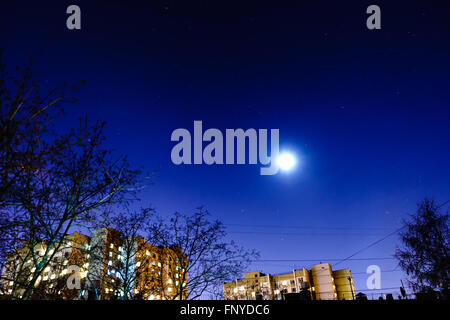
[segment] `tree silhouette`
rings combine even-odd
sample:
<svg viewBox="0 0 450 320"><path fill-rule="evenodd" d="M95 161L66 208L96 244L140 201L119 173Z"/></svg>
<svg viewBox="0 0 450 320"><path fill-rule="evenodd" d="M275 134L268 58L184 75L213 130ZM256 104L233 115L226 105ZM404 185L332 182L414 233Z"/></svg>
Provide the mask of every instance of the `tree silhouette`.
<svg viewBox="0 0 450 320"><path fill-rule="evenodd" d="M201 206L192 215L176 213L167 221L161 221L155 224L149 234L155 245L171 248L169 260L165 261L171 265L163 266L161 277L166 277L169 281L163 282L171 286L172 299L195 299L207 296L217 296L217 287L222 288L223 283L235 279L242 273L252 260L260 256L253 250L248 250L240 246L233 241L227 241L225 228L222 222L215 220L210 220L210 213Z"/></svg>
<svg viewBox="0 0 450 320"><path fill-rule="evenodd" d="M77 101L71 95L82 83L71 86L64 84L55 87L44 94L40 91L39 78L32 70L32 60L24 70L18 68L17 77L8 73L4 64L0 62L0 208L0 269L7 265L15 267L2 275L0 290L4 290L12 298L28 299L32 297L38 282L61 250L65 249L64 241L72 228L92 223L98 213L108 206L118 206L136 197L146 178L142 176L141 169L132 169L124 156L115 155L104 147L105 138L103 134L104 122L98 121L91 123L86 118L80 119L77 125L63 134L56 131L53 124L63 113L60 103ZM6 275L14 279L3 279Z"/></svg>
<svg viewBox="0 0 450 320"><path fill-rule="evenodd" d="M395 256L398 259L400 267L406 272L409 277L408 281L415 292L439 289L442 291L447 292L449 284L450 267L449 250L449 241L450 237L448 221L449 216L448 213L440 213L440 209L433 200L425 199L418 206L417 214L411 216L409 221L404 221L405 231L400 234L401 239L403 246L397 248Z"/></svg>

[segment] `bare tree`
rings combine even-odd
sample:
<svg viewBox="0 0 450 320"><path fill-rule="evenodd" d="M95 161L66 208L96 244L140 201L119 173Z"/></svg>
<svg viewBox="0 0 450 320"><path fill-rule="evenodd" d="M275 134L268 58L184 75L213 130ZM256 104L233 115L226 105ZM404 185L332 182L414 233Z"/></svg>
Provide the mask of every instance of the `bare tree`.
<svg viewBox="0 0 450 320"><path fill-rule="evenodd" d="M38 168L45 160L46 156L52 154L57 150L65 147L72 137L68 135L64 136L56 135L53 129L52 122L63 114L61 103L74 102L78 100L70 95L86 82L81 81L77 84L70 86L65 83L55 87L44 94L40 93L38 75L32 72L32 58L26 68L17 68L17 76L10 74L2 60L2 54L0 50L0 122L1 126L0 133L0 205L8 204L15 189L19 177L31 168Z"/></svg>
<svg viewBox="0 0 450 320"><path fill-rule="evenodd" d="M32 71L32 58L24 69L18 67L16 74L10 74L2 60L2 53L0 50L0 269L3 269L9 251L20 244L17 235L22 233L25 227L23 223L22 211L17 206L16 192L20 191L25 177L31 173L38 173L47 160L48 156L59 152L66 147L76 143L76 138L70 134L62 135L56 135L53 129L53 121L64 113L60 103L77 101L70 95L85 83L83 81L71 86L64 84L55 87L44 94L40 94L38 75Z"/></svg>
<svg viewBox="0 0 450 320"><path fill-rule="evenodd" d="M411 216L409 221L404 221L405 231L400 234L403 246L397 248L395 255L399 262L400 267L410 276L409 282L415 292L438 289L448 292L450 270L449 243L450 237L448 221L449 217L448 213L440 213L440 209L433 200L425 199L418 206L417 214Z"/></svg>
<svg viewBox="0 0 450 320"><path fill-rule="evenodd" d="M94 291L95 299L113 299L128 300L135 299L141 295L146 294L145 289L152 280L145 276L148 267L147 258L145 254L148 250L149 244L145 242L143 235L145 231L151 226L153 212L153 208L141 208L140 210L134 211L125 208L126 211L114 212L110 215L104 215L103 221L99 224L95 224L93 234L98 230L104 229L113 234L114 250L105 248L105 243L92 241L89 250L90 258L92 264L96 264L100 271L88 275L87 281L95 284Z"/></svg>
<svg viewBox="0 0 450 320"><path fill-rule="evenodd" d="M217 294L217 287L222 288L223 283L234 279L243 272L252 260L258 257L258 253L253 250L248 250L227 239L224 225L218 220L212 221L207 210L200 206L194 214L188 215L177 213L167 221L161 220L153 225L149 236L157 245L172 248L170 259L164 260L173 263L164 267L161 277L168 277L170 281L160 281L174 290L172 299L190 299L205 298L210 294Z"/></svg>
<svg viewBox="0 0 450 320"><path fill-rule="evenodd" d="M136 199L136 195L146 180L140 169L131 169L125 157L118 157L103 147L104 142L103 129L106 123L98 121L92 124L85 119L80 119L78 127L63 135L56 133L49 123L58 118L62 109L51 112L49 108L67 100L70 93L78 87L67 89L66 85L53 89L42 97L39 93L39 87L29 65L22 75L21 80L14 80L3 71L0 85L2 133L0 143L2 178L0 185L1 232L4 264L16 261L14 273L22 282L13 280L19 287L7 290L11 297L26 299L31 298L39 280L60 251L64 249L64 241L72 228L91 223L97 213L107 206L120 205L132 199ZM11 244L10 248L4 248L5 244ZM16 93L12 93L11 87L16 89Z"/></svg>

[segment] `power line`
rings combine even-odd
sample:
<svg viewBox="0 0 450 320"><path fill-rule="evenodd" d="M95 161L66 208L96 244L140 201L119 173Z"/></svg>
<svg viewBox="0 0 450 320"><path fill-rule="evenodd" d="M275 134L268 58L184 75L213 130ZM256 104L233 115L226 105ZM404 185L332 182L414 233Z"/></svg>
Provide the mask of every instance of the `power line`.
<svg viewBox="0 0 450 320"><path fill-rule="evenodd" d="M446 201L437 207L438 208L440 208L445 205L445 204L450 203L450 199Z"/></svg>
<svg viewBox="0 0 450 320"><path fill-rule="evenodd" d="M334 266L338 265L340 263L350 259L352 257L373 246L383 241L389 237L397 233L408 226L405 225L391 233L378 240L359 250L353 254L341 260L334 264ZM440 208L446 204L450 202L450 200L448 200L446 201L437 207L438 208Z"/></svg>
<svg viewBox="0 0 450 320"><path fill-rule="evenodd" d="M390 270L381 270L380 273L384 273L397 272L404 272L401 270L397 269L394 269ZM363 274L368 275L371 273L363 272L352 272L352 275L356 275Z"/></svg>
<svg viewBox="0 0 450 320"><path fill-rule="evenodd" d="M342 259L327 259L323 258L321 259L266 259L250 260L250 262L282 262L299 261L297 262L304 261L339 261ZM360 258L348 259L346 260L355 261L376 260L392 260L396 258L390 257L381 257L379 258Z"/></svg>
<svg viewBox="0 0 450 320"><path fill-rule="evenodd" d="M249 234L270 235L277 235L292 236L296 235L303 236L364 236L376 236L380 234L357 233L328 233L312 232L308 233L296 232L277 232L245 231L232 231L227 233L232 234Z"/></svg>
<svg viewBox="0 0 450 320"><path fill-rule="evenodd" d="M383 241L387 238L397 233L401 230L405 228L407 226L404 226L390 233L382 238L378 240L359 250L346 258L343 259L334 264L334 266L335 266L347 260L349 260L354 256L371 247Z"/></svg>
<svg viewBox="0 0 450 320"><path fill-rule="evenodd" d="M266 263L266 265L270 265L271 266L287 268L287 266L291 265L291 263L281 264L276 264ZM380 273L386 273L399 272L403 272L403 270L397 269L393 269L389 270L381 270ZM351 271L352 275L369 275L372 273L368 273L365 271L361 271L357 272ZM255 262L254 265L257 265Z"/></svg>
<svg viewBox="0 0 450 320"><path fill-rule="evenodd" d="M355 291L364 292L368 292L388 290L399 290L400 287L386 287L388 288L372 289L356 289L355 287ZM334 293L334 291L315 291L320 294L330 293ZM339 290L340 293L347 292L353 292L350 290Z"/></svg>
<svg viewBox="0 0 450 320"><path fill-rule="evenodd" d="M331 227L309 226L298 226L276 225L268 225L260 224L258 225L246 224L224 223L224 225L229 226L248 227L269 228L277 228L298 229L306 229L310 230L313 229L334 230L358 230L356 229L365 230L388 230L393 228L383 227Z"/></svg>

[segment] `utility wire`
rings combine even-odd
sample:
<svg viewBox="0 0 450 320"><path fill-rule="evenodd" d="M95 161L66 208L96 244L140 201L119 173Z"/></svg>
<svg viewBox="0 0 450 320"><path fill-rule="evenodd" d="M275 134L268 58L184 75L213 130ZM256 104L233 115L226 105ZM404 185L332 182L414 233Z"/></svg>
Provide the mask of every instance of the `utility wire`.
<svg viewBox="0 0 450 320"><path fill-rule="evenodd" d="M335 266L349 259L367 249L383 241L389 237L397 233L403 229L407 227L406 225L399 228L393 232L390 233L382 238L378 240L359 250L346 258L343 259L334 264L334 266ZM438 208L440 208L446 204L450 202L450 200L448 200L446 201L437 207Z"/></svg>
<svg viewBox="0 0 450 320"><path fill-rule="evenodd" d="M392 232L380 239L376 241L361 249L349 256L341 260L334 264L334 266L335 266L347 260L349 260L354 256L371 247L383 241L389 237L397 233L406 227L407 226L402 226L404 227L399 228L393 232Z"/></svg>
<svg viewBox="0 0 450 320"><path fill-rule="evenodd" d="M229 234L251 234L272 235L278 235L291 236L295 235L314 236L363 236L361 235L368 236L376 236L380 234L357 233L332 233L312 232L308 233L302 232L272 232L250 231L230 231Z"/></svg>
<svg viewBox="0 0 450 320"><path fill-rule="evenodd" d="M278 228L299 229L305 229L312 230L310 229L343 230L354 230L358 229L363 230L388 230L393 228L383 227L323 227L317 226L319 227L309 226L298 226L276 225L267 225L261 224L257 225L247 224L223 223L227 226L248 227L269 228Z"/></svg>
<svg viewBox="0 0 450 320"><path fill-rule="evenodd" d="M341 259L325 259L321 258L323 259L266 259L248 260L246 261L253 262L294 262L299 261L297 262L306 261L304 262L313 261L338 261ZM390 257L383 257L377 258L373 257L375 258L361 258L349 259L347 260L355 261L376 260L391 260L396 258ZM199 261L214 261L216 260L206 259L202 259Z"/></svg>

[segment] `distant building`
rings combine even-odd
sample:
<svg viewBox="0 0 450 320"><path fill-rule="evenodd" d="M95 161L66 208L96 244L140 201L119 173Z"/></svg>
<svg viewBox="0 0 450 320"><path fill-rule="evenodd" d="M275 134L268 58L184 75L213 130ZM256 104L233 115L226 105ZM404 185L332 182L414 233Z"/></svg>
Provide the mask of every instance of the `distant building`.
<svg viewBox="0 0 450 320"><path fill-rule="evenodd" d="M30 245L26 245L10 255L0 278L0 289L5 294L20 298L25 293L25 288L35 274L36 266L42 260L45 253L48 257L53 256L46 267L37 278L31 299L91 299L95 298L106 299L119 299L124 293L120 288L127 287L134 298L153 300L171 299L175 297L179 281L187 283L187 279L181 279L181 268L180 259L188 259L182 253L180 248L172 247L157 247L145 242L145 238L137 237L131 240L122 238L120 232L111 228L103 228L94 231L90 237L76 232L67 236L61 243L60 249L55 253L53 249L47 250L48 244L44 243L35 244L32 251ZM67 285L67 278L73 274L72 266L79 268L81 284L79 289L70 289ZM187 295L187 286L182 295L184 299ZM130 275L126 280L124 274ZM128 281L127 285L121 285Z"/></svg>
<svg viewBox="0 0 450 320"><path fill-rule="evenodd" d="M361 292L357 294L356 295L356 300L368 300L367 297L367 295Z"/></svg>
<svg viewBox="0 0 450 320"><path fill-rule="evenodd" d="M313 300L355 300L356 294L351 270L347 269L333 271L329 263L323 263L311 266L311 270L304 269L294 270L290 273L278 274L274 275L262 273L258 271L245 273L245 277L232 282L223 284L224 300L278 300L287 298L292 299L293 294L297 293L300 300L308 296Z"/></svg>

